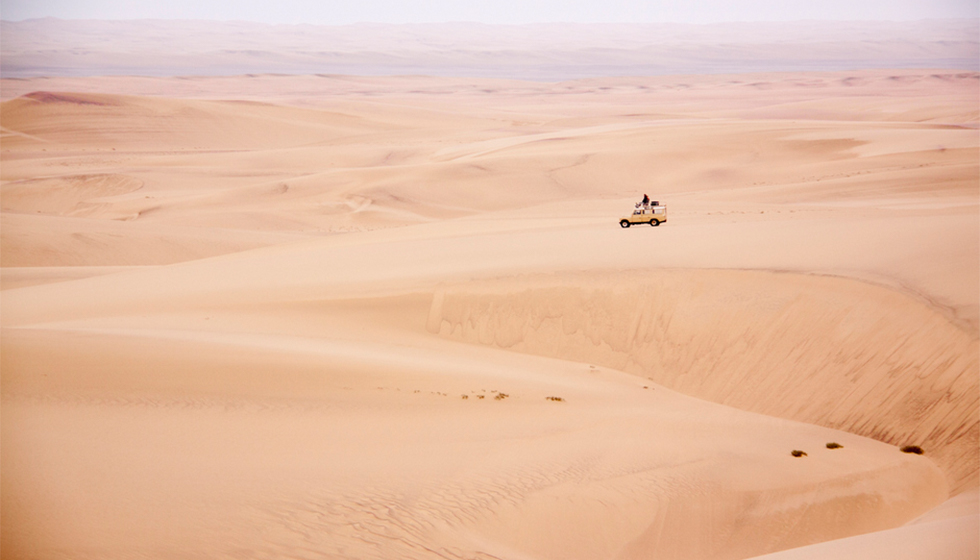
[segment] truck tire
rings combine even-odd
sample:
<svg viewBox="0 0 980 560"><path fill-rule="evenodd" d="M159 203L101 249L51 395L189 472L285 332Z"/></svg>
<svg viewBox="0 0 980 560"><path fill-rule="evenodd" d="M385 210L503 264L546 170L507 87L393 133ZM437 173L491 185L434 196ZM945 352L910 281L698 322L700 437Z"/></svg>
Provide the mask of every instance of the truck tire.
<svg viewBox="0 0 980 560"><path fill-rule="evenodd" d="M628 228L630 227L630 223L628 220L624 219L620 221L620 224L622 228Z"/></svg>
<svg viewBox="0 0 980 560"><path fill-rule="evenodd" d="M651 219L650 224L651 226L655 226L653 227L659 226L660 223L657 219L653 218L655 219Z"/></svg>

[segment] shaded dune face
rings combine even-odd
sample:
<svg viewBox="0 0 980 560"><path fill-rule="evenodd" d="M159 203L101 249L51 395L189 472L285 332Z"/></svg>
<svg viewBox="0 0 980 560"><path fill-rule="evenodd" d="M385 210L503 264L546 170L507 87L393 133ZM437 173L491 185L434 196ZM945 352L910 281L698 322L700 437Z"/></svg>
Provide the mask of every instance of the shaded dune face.
<svg viewBox="0 0 980 560"><path fill-rule="evenodd" d="M113 101L113 97L104 95L87 95L71 93L55 93L43 91L38 91L26 94L22 97L45 104L91 105L100 106L115 106L120 104Z"/></svg>
<svg viewBox="0 0 980 560"><path fill-rule="evenodd" d="M353 133L375 129L370 121L353 116L329 112L283 107L255 102L149 98L114 94L34 91L2 104L3 128L17 133L5 138L5 144L15 148L35 145L53 150L71 145L76 149L121 151L142 150L233 150L272 148L328 141Z"/></svg>
<svg viewBox="0 0 980 560"><path fill-rule="evenodd" d="M978 340L926 306L898 292L839 278L737 271L660 271L592 282L502 281L444 289L435 295L427 324L428 330L450 338L524 352L604 365L632 372L689 395L756 412L836 428L900 446L916 441L946 472L954 492L977 485L978 441Z"/></svg>

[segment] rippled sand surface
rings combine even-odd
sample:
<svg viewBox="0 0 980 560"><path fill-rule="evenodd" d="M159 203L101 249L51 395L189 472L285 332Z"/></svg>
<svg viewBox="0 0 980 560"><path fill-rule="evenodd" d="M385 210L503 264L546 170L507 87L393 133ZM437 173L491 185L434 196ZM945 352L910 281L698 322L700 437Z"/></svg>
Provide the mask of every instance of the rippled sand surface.
<svg viewBox="0 0 980 560"><path fill-rule="evenodd" d="M606 78L552 83L454 78L303 76L164 78L62 78L3 80L0 259L2 266L2 546L4 558L742 559L775 552L774 558L976 558L978 454L978 309L980 261L978 73L941 70ZM667 223L620 228L619 221L645 193L668 205Z"/></svg>

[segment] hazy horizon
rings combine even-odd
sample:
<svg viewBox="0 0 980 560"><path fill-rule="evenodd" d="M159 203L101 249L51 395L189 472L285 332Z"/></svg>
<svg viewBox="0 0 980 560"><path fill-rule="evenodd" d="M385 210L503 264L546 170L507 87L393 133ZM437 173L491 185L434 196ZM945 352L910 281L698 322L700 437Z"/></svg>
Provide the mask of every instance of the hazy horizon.
<svg viewBox="0 0 980 560"><path fill-rule="evenodd" d="M909 22L778 22L691 24L639 23L541 23L529 24L437 23L318 25L286 26L279 24L193 20L82 20L38 19L21 22L2 21L0 60L3 77L128 75L151 76L274 74L415 75L521 79L537 81L559 81L592 77L738 73L780 71L845 71L874 68L927 68L980 71L980 20L971 18Z"/></svg>

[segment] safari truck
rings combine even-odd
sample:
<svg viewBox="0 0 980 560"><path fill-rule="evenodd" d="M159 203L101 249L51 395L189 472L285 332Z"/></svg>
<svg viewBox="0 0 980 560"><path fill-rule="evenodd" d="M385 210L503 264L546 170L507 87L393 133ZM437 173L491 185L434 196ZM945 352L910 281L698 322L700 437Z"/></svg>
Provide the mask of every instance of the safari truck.
<svg viewBox="0 0 980 560"><path fill-rule="evenodd" d="M652 226L657 226L661 223L667 221L667 212L666 205L660 205L658 202L653 204L645 206L638 206L631 215L622 218L619 222L622 228L627 228L635 224L648 224Z"/></svg>

